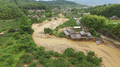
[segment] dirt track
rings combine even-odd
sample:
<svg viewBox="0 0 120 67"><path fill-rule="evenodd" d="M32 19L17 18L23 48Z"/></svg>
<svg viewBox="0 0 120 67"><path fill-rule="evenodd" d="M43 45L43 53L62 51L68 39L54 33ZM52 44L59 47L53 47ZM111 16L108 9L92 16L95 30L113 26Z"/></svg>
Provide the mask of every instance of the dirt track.
<svg viewBox="0 0 120 67"><path fill-rule="evenodd" d="M35 42L38 47L40 46L44 46L46 50L51 50L56 51L60 53L63 53L66 48L71 48L75 49L76 53L78 51L82 51L86 53L90 51L94 51L98 57L103 57L103 63L105 66L106 67L120 67L120 63L119 65L120 59L120 51L117 50L104 45L99 45L99 46L94 43L96 42L84 41L74 41L69 39L63 38L58 38L54 36L45 35L44 32L44 28L48 28L48 27L52 29L53 29L57 26L70 19L62 18L60 18L57 20L52 19L52 21L47 21L43 22L42 26L39 25L41 24L33 24L32 27L34 30L35 31L32 36ZM45 38L47 37L49 36L49 38Z"/></svg>

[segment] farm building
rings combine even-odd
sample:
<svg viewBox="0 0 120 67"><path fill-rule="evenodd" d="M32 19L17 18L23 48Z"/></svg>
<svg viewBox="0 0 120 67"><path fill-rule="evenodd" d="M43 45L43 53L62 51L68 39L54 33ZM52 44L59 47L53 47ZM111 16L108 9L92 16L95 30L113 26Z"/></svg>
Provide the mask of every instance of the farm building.
<svg viewBox="0 0 120 67"><path fill-rule="evenodd" d="M112 20L119 20L120 18L116 16L113 16L109 18Z"/></svg>

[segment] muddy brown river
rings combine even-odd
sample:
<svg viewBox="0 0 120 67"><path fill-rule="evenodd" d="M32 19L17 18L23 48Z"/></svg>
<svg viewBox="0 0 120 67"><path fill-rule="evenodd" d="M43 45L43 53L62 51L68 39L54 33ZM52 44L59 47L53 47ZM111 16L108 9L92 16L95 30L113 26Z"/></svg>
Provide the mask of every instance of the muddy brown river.
<svg viewBox="0 0 120 67"><path fill-rule="evenodd" d="M62 38L58 38L54 36L45 35L44 32L44 28L48 28L48 27L52 29L53 29L57 26L70 19L62 18L60 18L56 20L52 19L51 21L44 21L42 25L38 24L34 24L32 25L32 29L34 29L34 32L32 36L34 40L34 41L38 47L40 46L44 46L47 51L50 50L56 51L60 53L63 53L66 48L73 48L76 52L81 51L82 51L86 54L88 53L86 52L92 51L96 52L95 53L98 57L102 57L103 59L102 64L106 65L104 66L107 67L120 67L120 51L114 48L109 47L104 45L96 45L96 43L91 41L74 41L70 39Z"/></svg>

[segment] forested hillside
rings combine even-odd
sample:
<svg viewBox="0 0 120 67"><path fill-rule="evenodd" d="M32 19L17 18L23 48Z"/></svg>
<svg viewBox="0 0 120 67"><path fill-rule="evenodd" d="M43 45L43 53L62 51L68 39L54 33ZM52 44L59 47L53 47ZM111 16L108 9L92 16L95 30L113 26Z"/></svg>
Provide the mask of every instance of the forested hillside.
<svg viewBox="0 0 120 67"><path fill-rule="evenodd" d="M84 7L86 5L81 5L77 3L69 1L63 0L57 0L55 1L38 1L41 3L48 4L46 5L58 6L69 7L73 8L77 7L81 8L79 7Z"/></svg>
<svg viewBox="0 0 120 67"><path fill-rule="evenodd" d="M11 19L21 17L23 13L24 15L24 13L27 14L28 14L28 9L45 9L46 11L50 11L49 5L48 7L47 5L40 3L38 3L32 0L0 0L0 5L3 5L1 6L0 7L0 17L1 21L3 19Z"/></svg>
<svg viewBox="0 0 120 67"><path fill-rule="evenodd" d="M118 16L119 18L120 16L120 7L119 9L120 5L120 4L109 4L108 6L106 5L99 6L88 8L90 9L86 9L86 12L90 12L92 14L97 15L101 15L106 17L110 17L114 15Z"/></svg>

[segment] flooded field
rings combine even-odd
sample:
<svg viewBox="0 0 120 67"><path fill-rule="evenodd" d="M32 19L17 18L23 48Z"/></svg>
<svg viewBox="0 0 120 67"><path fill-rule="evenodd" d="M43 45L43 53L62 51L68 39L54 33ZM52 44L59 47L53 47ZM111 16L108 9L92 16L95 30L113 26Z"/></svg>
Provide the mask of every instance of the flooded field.
<svg viewBox="0 0 120 67"><path fill-rule="evenodd" d="M120 51L114 48L109 47L104 45L96 45L96 43L91 41L74 41L70 39L62 38L58 38L54 36L50 36L46 34L44 34L44 28L48 28L48 27L52 29L53 29L57 26L70 19L62 18L60 18L56 20L52 19L51 21L44 21L42 25L38 24L33 24L32 27L34 30L34 32L32 36L34 40L34 41L38 47L40 46L44 46L46 50L51 50L56 51L60 53L63 53L66 48L73 48L76 52L78 51L82 51L86 54L88 53L86 52L92 51L96 52L95 53L98 57L102 57L103 59L103 63L105 66L106 67L120 67L120 63L119 65L120 59Z"/></svg>

